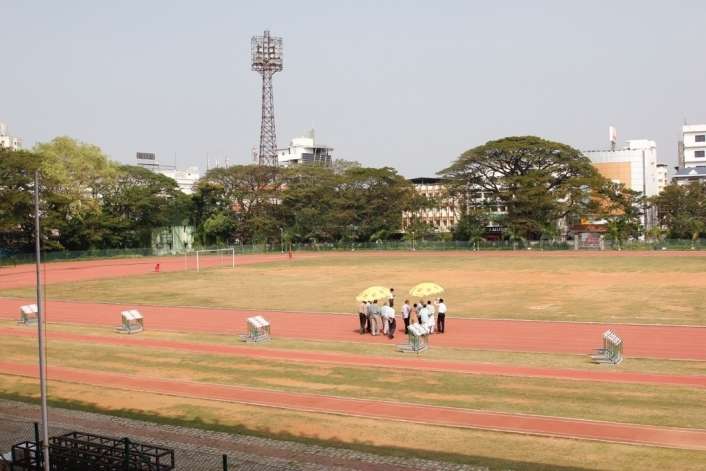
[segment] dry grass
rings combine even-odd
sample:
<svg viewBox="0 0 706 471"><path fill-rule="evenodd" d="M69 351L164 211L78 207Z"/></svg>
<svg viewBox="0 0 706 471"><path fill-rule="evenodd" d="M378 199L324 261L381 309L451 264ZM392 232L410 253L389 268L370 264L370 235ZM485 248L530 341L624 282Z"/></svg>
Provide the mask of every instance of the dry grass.
<svg viewBox="0 0 706 471"><path fill-rule="evenodd" d="M238 308L349 312L355 310L354 295L369 285L379 284L396 287L401 296L417 282L432 280L446 286L451 315L459 316L561 320L579 320L682 324L706 324L706 312L701 307L706 300L706 275L703 257L670 256L666 254L634 257L602 256L553 256L531 255L521 256L460 254L455 256L431 253L419 254L413 257L394 253L385 253L380 255L330 256L284 262L242 266L235 270L208 270L200 273L182 272L124 278L118 283L112 280L89 281L48 286L49 298L173 305L214 306ZM17 289L1 292L7 295L27 295L31 290Z"/></svg>
<svg viewBox="0 0 706 471"><path fill-rule="evenodd" d="M606 470L615 471L656 469L688 471L703 470L706 454L702 452L540 437L367 419L354 418L334 415L306 413L194 399L180 398L140 392L126 396L122 391L53 381L49 390L53 400L114 414L160 416L155 420L176 420L185 425L193 424L201 427L238 430L270 436L293 437L359 448L377 447L376 452L431 458L452 459L459 462L489 466L493 469L506 469L534 471L564 467L576 470ZM27 398L36 398L37 384L33 379L0 376L0 394L12 394L19 392ZM81 397L80 405L74 400Z"/></svg>

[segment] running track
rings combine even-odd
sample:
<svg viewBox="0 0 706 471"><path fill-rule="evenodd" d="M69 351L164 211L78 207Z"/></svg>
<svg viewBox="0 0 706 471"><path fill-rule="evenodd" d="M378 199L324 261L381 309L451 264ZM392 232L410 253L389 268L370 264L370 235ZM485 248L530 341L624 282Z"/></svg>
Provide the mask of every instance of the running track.
<svg viewBox="0 0 706 471"><path fill-rule="evenodd" d="M110 336L86 335L58 332L50 332L48 336L49 340L89 343L103 345L173 350L222 355L252 359L310 363L319 363L359 367L369 367L421 371L450 372L464 374L488 375L596 381L616 383L670 385L706 388L706 375L676 375L643 373L608 370L604 371L532 367L473 362L434 360L421 357L398 356L392 357L275 349L245 345L236 347L228 345L186 342L156 339L147 339L136 336ZM36 330L18 328L0 328L0 337L7 336L36 337Z"/></svg>
<svg viewBox="0 0 706 471"><path fill-rule="evenodd" d="M189 382L123 374L90 372L58 367L49 367L48 375L61 381L132 391L138 391L177 396L311 412L411 422L435 425L502 431L550 436L701 450L706 450L706 430L660 427L520 414L511 414L376 400L365 400L301 393L291 393L262 389L206 383ZM0 361L0 373L37 378L37 367Z"/></svg>
<svg viewBox="0 0 706 471"><path fill-rule="evenodd" d="M491 350L575 354L588 354L600 345L601 333L609 327L617 331L625 341L625 355L632 357L693 360L706 360L706 327L634 325L469 319L449 318L447 334L431 336L430 343L437 346ZM200 332L233 335L245 332L245 318L254 315L254 311L155 306L144 306L48 301L46 318L48 322L101 326L111 330L120 323L120 311L137 307L145 317L145 324L148 329L167 331ZM381 336L357 335L358 315L316 313L256 311L271 321L274 336L310 340L387 343L392 345L397 343ZM35 302L30 299L0 299L0 319L17 319L20 305Z"/></svg>
<svg viewBox="0 0 706 471"><path fill-rule="evenodd" d="M46 284L132 276L153 273L157 262L160 266L160 272L169 272L182 271L186 269L184 256L167 256L163 257L128 258L124 259L108 259L47 263L43 265L43 277L46 272ZM36 279L35 265L26 264L13 267L0 267L0 288L6 289L34 286ZM287 255L274 254L236 255L236 265L243 265L287 260ZM214 266L220 261L215 257L205 256L199 263L204 267ZM316 253L297 254L297 258L308 258L317 256Z"/></svg>

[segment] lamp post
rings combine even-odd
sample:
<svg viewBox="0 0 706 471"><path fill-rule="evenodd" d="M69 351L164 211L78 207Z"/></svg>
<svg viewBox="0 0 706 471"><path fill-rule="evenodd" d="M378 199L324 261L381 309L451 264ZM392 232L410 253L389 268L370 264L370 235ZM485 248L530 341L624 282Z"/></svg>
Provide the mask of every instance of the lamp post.
<svg viewBox="0 0 706 471"><path fill-rule="evenodd" d="M41 255L39 203L39 169L35 173L34 187L35 245L37 314L38 334L39 364L41 405L42 429L42 455L45 470L50 470L50 461L48 445L48 417L47 394L46 361L46 337L44 320L45 316L43 305L43 299L41 287L40 269L41 261Z"/></svg>
<svg viewBox="0 0 706 471"><path fill-rule="evenodd" d="M284 254L284 231L282 227L280 227L281 245L281 254Z"/></svg>

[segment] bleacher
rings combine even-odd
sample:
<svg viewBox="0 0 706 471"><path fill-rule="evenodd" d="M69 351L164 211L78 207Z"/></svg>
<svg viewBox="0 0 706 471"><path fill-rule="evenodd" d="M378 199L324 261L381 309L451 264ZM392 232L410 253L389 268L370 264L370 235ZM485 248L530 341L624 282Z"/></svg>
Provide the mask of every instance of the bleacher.
<svg viewBox="0 0 706 471"><path fill-rule="evenodd" d="M246 326L248 331L247 335L241 335L240 337L243 341L250 342L261 342L271 340L271 325L266 319L259 315L257 316L249 317L246 322Z"/></svg>
<svg viewBox="0 0 706 471"><path fill-rule="evenodd" d="M30 304L28 305L24 305L20 307L20 319L18 320L18 324L27 325L36 324L38 319L38 309L37 304Z"/></svg>
<svg viewBox="0 0 706 471"><path fill-rule="evenodd" d="M131 310L121 311L121 317L122 323L119 327L115 328L118 333L122 333L131 334L141 332L144 330L144 319L142 315L138 310Z"/></svg>
<svg viewBox="0 0 706 471"><path fill-rule="evenodd" d="M428 337L428 330L421 325L416 323L414 324L410 324L407 330L408 332L408 342L409 343L397 346L399 351L407 353L407 352L420 354L419 353L429 348Z"/></svg>
<svg viewBox="0 0 706 471"><path fill-rule="evenodd" d="M623 341L616 333L611 330L607 330L602 335L603 344L601 348L596 349L591 357L594 363L605 364L618 364L622 362L623 358Z"/></svg>

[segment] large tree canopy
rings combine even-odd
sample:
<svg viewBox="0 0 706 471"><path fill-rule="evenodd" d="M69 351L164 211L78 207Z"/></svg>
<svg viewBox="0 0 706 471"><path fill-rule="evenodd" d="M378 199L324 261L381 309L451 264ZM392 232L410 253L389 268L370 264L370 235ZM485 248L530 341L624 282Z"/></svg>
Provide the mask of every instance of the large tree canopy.
<svg viewBox="0 0 706 471"><path fill-rule="evenodd" d="M674 184L667 186L661 194L652 199L652 203L656 206L660 225L669 231L669 236L673 238L686 238L697 239L706 229L706 183L692 182L691 184L682 186Z"/></svg>
<svg viewBox="0 0 706 471"><path fill-rule="evenodd" d="M502 206L506 213L503 223L511 232L534 238L538 237L562 218L574 219L596 211L596 201L590 197L592 190L602 187L606 182L581 152L567 145L531 136L519 137L510 137L490 142L466 151L449 167L438 174L448 179L450 191L460 197L464 211L474 207Z"/></svg>

